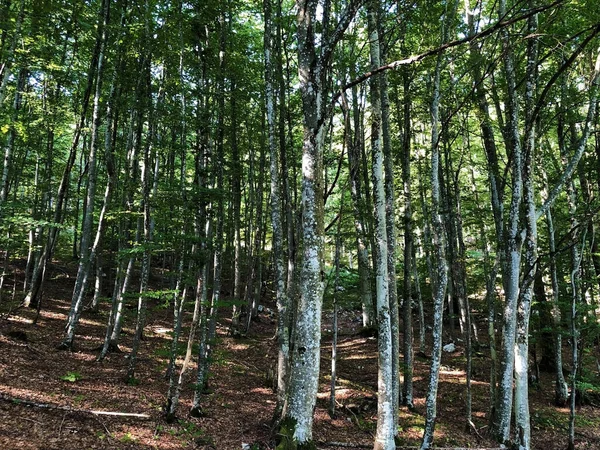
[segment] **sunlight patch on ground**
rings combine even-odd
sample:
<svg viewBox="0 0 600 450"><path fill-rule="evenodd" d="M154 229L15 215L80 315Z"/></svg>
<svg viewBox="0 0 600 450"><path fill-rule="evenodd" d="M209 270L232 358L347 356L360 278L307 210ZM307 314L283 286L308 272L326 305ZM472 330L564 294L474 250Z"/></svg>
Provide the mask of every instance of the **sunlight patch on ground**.
<svg viewBox="0 0 600 450"><path fill-rule="evenodd" d="M361 345L365 344L367 341L366 339L362 339L360 340L350 340L342 343L338 343L337 347L339 348L343 348Z"/></svg>
<svg viewBox="0 0 600 450"><path fill-rule="evenodd" d="M69 311L70 309L70 305L57 303L56 304L55 308L60 310L64 310Z"/></svg>
<svg viewBox="0 0 600 450"><path fill-rule="evenodd" d="M96 355L92 354L77 352L73 352L72 355L73 358L80 361L93 362L95 361L96 357ZM93 338L91 338L85 337L87 338L81 338L85 340Z"/></svg>
<svg viewBox="0 0 600 450"><path fill-rule="evenodd" d="M269 395L269 396L273 395L273 391L269 388L265 388L257 387L258 388L254 388L249 392L265 395ZM267 401L268 404L271 401Z"/></svg>
<svg viewBox="0 0 600 450"><path fill-rule="evenodd" d="M82 319L84 318L80 319L79 323L82 324L93 326L105 327L106 325L99 322L87 319Z"/></svg>
<svg viewBox="0 0 600 450"><path fill-rule="evenodd" d="M350 398L353 391L350 389L348 389L336 387L336 392L335 396L336 400L341 400L345 399ZM329 399L330 397L330 390L326 390L328 391L320 392L316 395L318 399Z"/></svg>
<svg viewBox="0 0 600 450"><path fill-rule="evenodd" d="M65 320L67 315L63 314L55 313L46 311L41 311L40 316L47 319L60 320Z"/></svg>
<svg viewBox="0 0 600 450"><path fill-rule="evenodd" d="M156 334L165 334L170 333L173 331L172 328L158 327L154 328L152 328L152 332Z"/></svg>
<svg viewBox="0 0 600 450"><path fill-rule="evenodd" d="M455 368L442 366L440 369L440 374L443 375L457 376L461 376L461 377L466 375L464 370Z"/></svg>
<svg viewBox="0 0 600 450"><path fill-rule="evenodd" d="M424 407L426 402L424 397L416 397L414 398L413 399L413 403L415 407Z"/></svg>
<svg viewBox="0 0 600 450"><path fill-rule="evenodd" d="M375 359L375 355L371 355L365 353L361 354L358 354L346 356L342 357L344 361L353 360L370 360Z"/></svg>
<svg viewBox="0 0 600 450"><path fill-rule="evenodd" d="M229 344L227 347L228 350L238 351L242 351L247 350L251 347L247 344L244 344L239 343L235 344Z"/></svg>
<svg viewBox="0 0 600 450"><path fill-rule="evenodd" d="M27 324L32 324L32 320L25 318L25 317L13 315L14 316L10 316L7 320L11 322Z"/></svg>

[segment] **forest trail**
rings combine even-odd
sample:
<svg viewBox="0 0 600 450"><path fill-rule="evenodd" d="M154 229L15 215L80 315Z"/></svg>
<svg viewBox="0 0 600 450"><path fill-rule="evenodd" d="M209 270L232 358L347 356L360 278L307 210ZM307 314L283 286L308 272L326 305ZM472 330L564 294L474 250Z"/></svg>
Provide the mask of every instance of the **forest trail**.
<svg viewBox="0 0 600 450"><path fill-rule="evenodd" d="M107 304L103 304L99 313L87 311L83 315L74 352L56 350L62 336L73 279L65 270L55 270L49 283L44 307L37 325L33 325L35 310L21 309L0 323L0 449L78 450L89 449L272 449L274 441L270 425L276 398L272 388L276 357L273 305L267 303L246 337L234 338L227 336L229 311L223 310L217 331L219 335L214 353L208 391L203 402L205 416L197 419L188 416L195 378L195 365L186 373L177 423L167 425L162 414L167 386L164 376L172 327L172 311L155 299L150 306L136 377L139 383L127 386L123 381L127 368L127 356L133 335L134 308L130 305L121 344L122 353L112 353L101 363L94 361L103 338ZM337 414L333 420L328 414L332 313L326 311L324 315L320 386L315 415L314 437L322 449L370 448L375 430L377 361L376 338L360 335L360 311L342 311L339 320ZM464 432L464 356L459 345L458 352L443 357L436 443L441 447L494 447L493 441L486 438L486 413L488 405L486 362L483 357L475 358L473 412L479 436ZM532 400L535 449L560 449L568 412L551 406L550 389L543 389ZM417 446L423 431L428 360L417 357L415 368L415 411L402 408L400 413L401 445ZM582 449L600 449L600 411L591 407L582 407L579 418L586 427L577 429ZM149 415L150 418L91 414L90 411ZM31 404L55 405L60 408L41 408ZM24 400L32 404L10 402L10 398Z"/></svg>

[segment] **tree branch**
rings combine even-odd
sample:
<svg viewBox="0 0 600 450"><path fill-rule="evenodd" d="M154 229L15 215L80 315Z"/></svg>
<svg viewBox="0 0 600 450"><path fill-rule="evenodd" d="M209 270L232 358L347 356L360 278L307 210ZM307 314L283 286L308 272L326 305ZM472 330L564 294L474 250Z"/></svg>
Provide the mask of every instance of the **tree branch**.
<svg viewBox="0 0 600 450"><path fill-rule="evenodd" d="M335 103L341 94L341 92L351 88L367 80L371 77L382 72L418 62L430 56L436 55L450 48L456 47L470 42L484 38L494 33L499 30L547 10L563 4L566 0L556 0L550 4L532 9L521 15L507 20L501 20L493 25L478 33L464 38L452 41L424 52L401 60L397 60L365 73L354 80L341 87L339 91L335 95L332 103Z"/></svg>
<svg viewBox="0 0 600 450"><path fill-rule="evenodd" d="M333 32L327 41L323 44L319 61L319 68L322 70L329 66L329 61L338 42L342 39L347 28L353 20L358 9L361 7L365 0L351 0L342 13L335 30Z"/></svg>
<svg viewBox="0 0 600 450"><path fill-rule="evenodd" d="M553 75L544 88L537 101L525 134L529 132L539 114L548 93L553 85L567 68L570 67L577 57L583 51L587 45L600 31L600 22L592 27L592 31L580 45L575 50L572 54L559 68Z"/></svg>
<svg viewBox="0 0 600 450"><path fill-rule="evenodd" d="M536 220L539 220L552 205L562 190L566 182L570 179L582 156L585 150L588 138L595 119L598 99L598 93L600 81L600 52L596 59L594 73L590 88L590 96L588 110L583 131L573 155L564 170L560 178L551 191L547 199L544 203L536 212Z"/></svg>

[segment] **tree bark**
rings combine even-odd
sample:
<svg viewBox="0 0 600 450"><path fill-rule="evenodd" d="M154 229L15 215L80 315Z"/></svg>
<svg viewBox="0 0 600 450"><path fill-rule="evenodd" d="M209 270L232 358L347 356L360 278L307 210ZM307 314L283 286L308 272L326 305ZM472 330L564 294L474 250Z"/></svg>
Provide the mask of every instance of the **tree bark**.
<svg viewBox="0 0 600 450"><path fill-rule="evenodd" d="M288 318L289 300L286 294L283 240L283 228L282 205L280 188L281 184L279 153L276 140L276 129L274 80L272 51L273 53L272 4L271 0L263 0L264 24L265 93L270 161L270 183L272 238L272 250L274 263L275 293L278 313L277 324L278 359L277 376L277 402L274 417L276 421L280 419L288 389L287 384L289 376L289 325Z"/></svg>
<svg viewBox="0 0 600 450"><path fill-rule="evenodd" d="M394 402L394 378L398 377L393 371L393 349L391 315L391 304L389 290L388 229L386 221L386 198L384 172L384 156L382 139L382 89L380 76L376 75L369 80L371 111L371 142L373 195L375 224L375 273L378 329L378 403L377 426L374 446L374 450L386 450L395 449L394 437L395 433L395 417L397 413L397 396ZM381 52L378 22L379 3L375 0L368 2L368 26L370 49L370 57L371 69L381 66Z"/></svg>

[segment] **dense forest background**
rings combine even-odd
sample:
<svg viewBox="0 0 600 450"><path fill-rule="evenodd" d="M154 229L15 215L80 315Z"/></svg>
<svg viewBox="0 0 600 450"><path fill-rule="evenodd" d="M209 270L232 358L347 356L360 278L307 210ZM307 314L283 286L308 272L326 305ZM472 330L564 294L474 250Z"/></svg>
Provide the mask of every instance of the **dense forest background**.
<svg viewBox="0 0 600 450"><path fill-rule="evenodd" d="M226 338L231 346L274 332L269 358L259 361L276 394L266 423L278 448L314 448L313 425L318 401L336 418L337 329L356 322L369 356L376 398L369 424L374 449L393 449L407 438L402 417L418 412L423 419L418 442L423 450L433 446L438 413L439 383L450 357L461 375L459 420L475 442L537 449L531 432L544 426L530 410L530 396L551 392L551 401L564 417L554 448L600 448L598 418L576 423L578 408L596 408L600 398L600 254L597 232L600 188L600 130L597 110L600 75L600 3L591 0L403 1L369 0L160 1L156 0L0 0L0 147L3 157L0 184L0 306L4 346L39 336L58 355L85 350L104 365L126 348L127 358L120 376L132 389L145 382L150 326L159 313L167 340L162 418L169 425L189 415L179 403L185 401L192 418L203 418L215 371L215 354ZM28 364L17 357L3 360L2 399L63 408L8 389L13 365ZM65 327L39 329L51 316ZM63 381L77 381L79 372L69 371ZM92 317L101 330L90 331Z"/></svg>

